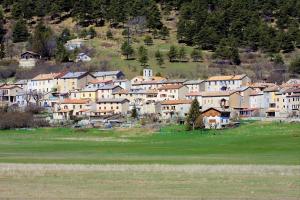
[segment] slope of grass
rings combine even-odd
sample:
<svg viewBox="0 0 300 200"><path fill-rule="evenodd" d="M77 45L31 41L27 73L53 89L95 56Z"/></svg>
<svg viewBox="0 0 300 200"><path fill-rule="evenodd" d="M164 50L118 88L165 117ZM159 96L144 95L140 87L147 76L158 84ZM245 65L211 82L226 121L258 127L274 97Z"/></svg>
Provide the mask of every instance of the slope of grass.
<svg viewBox="0 0 300 200"><path fill-rule="evenodd" d="M21 163L88 163L92 164L103 163L126 164L137 164L141 163L148 164L154 163L165 164L300 164L300 124L270 123L262 123L256 122L243 125L239 128L216 131L205 131L185 132L181 126L173 126L162 128L160 132L156 133L139 129L103 131L95 129L85 130L76 130L64 128L27 130L12 130L0 132L0 162Z"/></svg>

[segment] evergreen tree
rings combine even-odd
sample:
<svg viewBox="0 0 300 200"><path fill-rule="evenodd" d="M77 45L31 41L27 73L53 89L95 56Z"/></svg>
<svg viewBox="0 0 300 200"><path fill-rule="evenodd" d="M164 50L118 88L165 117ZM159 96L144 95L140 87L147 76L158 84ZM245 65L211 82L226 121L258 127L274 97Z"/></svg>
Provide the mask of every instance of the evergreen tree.
<svg viewBox="0 0 300 200"><path fill-rule="evenodd" d="M172 62L176 61L178 56L178 50L177 49L173 44L170 48L169 52L168 53L169 61Z"/></svg>
<svg viewBox="0 0 300 200"><path fill-rule="evenodd" d="M147 64L148 60L148 54L147 50L144 46L140 46L138 50L138 59L142 66L145 66Z"/></svg>
<svg viewBox="0 0 300 200"><path fill-rule="evenodd" d="M134 51L131 45L126 41L122 44L121 48L122 54L123 55L125 55L127 60L134 54Z"/></svg>
<svg viewBox="0 0 300 200"><path fill-rule="evenodd" d="M159 34L162 38L164 41L168 36L169 38L169 29L167 27L163 26L159 32Z"/></svg>
<svg viewBox="0 0 300 200"><path fill-rule="evenodd" d="M202 59L202 55L201 51L194 48L192 52L191 53L191 57L193 61L194 62L198 62Z"/></svg>
<svg viewBox="0 0 300 200"><path fill-rule="evenodd" d="M5 47L3 41L0 45L0 59L3 60L1 59L5 58Z"/></svg>
<svg viewBox="0 0 300 200"><path fill-rule="evenodd" d="M60 42L64 44L69 40L71 40L72 37L71 36L70 30L68 28L64 28L62 32L58 38L58 42Z"/></svg>
<svg viewBox="0 0 300 200"><path fill-rule="evenodd" d="M155 53L155 57L158 65L161 67L164 63L164 59L162 54L158 49Z"/></svg>
<svg viewBox="0 0 300 200"><path fill-rule="evenodd" d="M138 115L137 110L135 104L131 111L131 118L136 119L138 118Z"/></svg>
<svg viewBox="0 0 300 200"><path fill-rule="evenodd" d="M61 42L58 42L57 47L56 53L55 55L56 61L61 62L68 62L69 60L69 54L68 52L64 46L65 45Z"/></svg>
<svg viewBox="0 0 300 200"><path fill-rule="evenodd" d="M197 119L200 115L200 110L199 110L200 108L199 103L197 99L194 99L192 102L188 115L186 119L186 126L187 130L195 130L195 127Z"/></svg>
<svg viewBox="0 0 300 200"><path fill-rule="evenodd" d="M182 46L179 50L178 56L180 60L180 61L184 61L186 58L186 51L184 47Z"/></svg>
<svg viewBox="0 0 300 200"><path fill-rule="evenodd" d="M43 57L52 57L54 48L55 48L55 44L54 46L55 41L53 42L53 34L52 30L48 27L46 27L41 21L36 27L32 36L30 43L32 46L32 50L37 53L38 53Z"/></svg>
<svg viewBox="0 0 300 200"><path fill-rule="evenodd" d="M88 34L92 40L94 38L97 36L97 33L94 27L92 26L91 26L88 31Z"/></svg>
<svg viewBox="0 0 300 200"><path fill-rule="evenodd" d="M18 20L13 27L12 36L14 44L15 43L19 42L23 42L27 41L29 37L29 33L26 25L26 21L24 20Z"/></svg>

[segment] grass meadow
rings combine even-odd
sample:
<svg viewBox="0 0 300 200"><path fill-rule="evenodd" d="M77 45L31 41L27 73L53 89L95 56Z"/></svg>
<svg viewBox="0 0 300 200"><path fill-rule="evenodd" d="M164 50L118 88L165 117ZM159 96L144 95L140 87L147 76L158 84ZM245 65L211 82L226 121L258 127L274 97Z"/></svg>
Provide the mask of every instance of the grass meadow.
<svg viewBox="0 0 300 200"><path fill-rule="evenodd" d="M140 129L142 128L105 130L91 129L49 128L26 130L6 130L0 131L0 199L55 199L273 199L300 199L300 124L296 124L261 122L243 122L241 126L233 129L186 132L182 126L173 126L162 127L159 131Z"/></svg>

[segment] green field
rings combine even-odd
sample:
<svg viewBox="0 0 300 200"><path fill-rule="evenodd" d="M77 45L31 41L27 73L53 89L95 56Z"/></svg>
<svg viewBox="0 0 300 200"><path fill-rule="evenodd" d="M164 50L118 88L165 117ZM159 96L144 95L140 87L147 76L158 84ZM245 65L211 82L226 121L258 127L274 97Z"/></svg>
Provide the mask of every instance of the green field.
<svg viewBox="0 0 300 200"><path fill-rule="evenodd" d="M274 123L248 122L237 128L218 131L214 130L210 131L204 131L186 132L182 126L171 126L163 128L159 131L154 132L150 130L146 131L142 129L118 130L112 130L106 131L95 129L79 130L64 128L56 128L25 130L9 130L0 132L0 162L5 163L44 163L115 164L229 164L273 164L296 165L300 165L300 124Z"/></svg>
<svg viewBox="0 0 300 200"><path fill-rule="evenodd" d="M158 131L146 130L141 128L108 130L88 129L50 128L27 130L8 130L0 132L0 199L64 199L204 199L226 199L296 200L300 199L300 124L249 122L243 122L241 126L235 129L186 132L182 126L167 126Z"/></svg>

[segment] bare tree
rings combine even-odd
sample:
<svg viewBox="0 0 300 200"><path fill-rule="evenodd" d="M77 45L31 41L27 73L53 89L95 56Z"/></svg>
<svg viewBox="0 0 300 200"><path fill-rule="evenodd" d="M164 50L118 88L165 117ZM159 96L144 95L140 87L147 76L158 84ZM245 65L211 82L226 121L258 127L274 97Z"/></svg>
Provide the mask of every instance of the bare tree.
<svg viewBox="0 0 300 200"><path fill-rule="evenodd" d="M24 94L24 99L26 102L26 106L28 106L32 97L32 92L28 91L25 91Z"/></svg>
<svg viewBox="0 0 300 200"><path fill-rule="evenodd" d="M40 92L37 91L33 91L32 94L32 98L35 100L36 106L39 106L40 101L41 101L44 96L44 94Z"/></svg>

